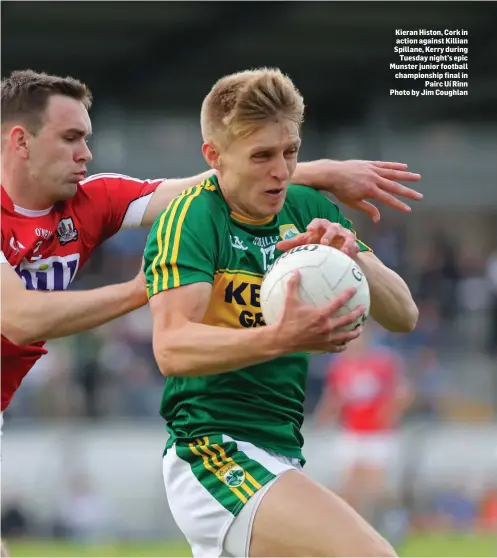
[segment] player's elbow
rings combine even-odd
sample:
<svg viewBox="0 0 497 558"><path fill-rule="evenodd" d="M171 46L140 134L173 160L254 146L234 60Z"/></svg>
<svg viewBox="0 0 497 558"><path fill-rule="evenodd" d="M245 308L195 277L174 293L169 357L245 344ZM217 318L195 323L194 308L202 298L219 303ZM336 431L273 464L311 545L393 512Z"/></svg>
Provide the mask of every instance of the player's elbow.
<svg viewBox="0 0 497 558"><path fill-rule="evenodd" d="M405 304L395 317L395 319L390 320L387 329L394 333L405 333L403 334L411 333L415 330L419 316L419 311L415 302L412 300Z"/></svg>
<svg viewBox="0 0 497 558"><path fill-rule="evenodd" d="M419 310L415 302L411 299L406 306L401 320L399 320L400 329L399 333L410 333L414 331L416 327L419 317Z"/></svg>
<svg viewBox="0 0 497 558"><path fill-rule="evenodd" d="M167 351L162 351L158 353L154 351L155 358L158 366L161 373L164 377L174 377L180 375L178 369L174 365L173 360Z"/></svg>
<svg viewBox="0 0 497 558"><path fill-rule="evenodd" d="M179 355L174 343L171 339L165 340L164 339L153 343L154 355L161 374L165 377L177 377L184 376L187 371L185 366L184 359Z"/></svg>
<svg viewBox="0 0 497 558"><path fill-rule="evenodd" d="M22 320L2 315L2 321L1 325L2 329L2 335L12 343L18 346L24 346L32 344L36 341L35 337L28 327L23 327Z"/></svg>
<svg viewBox="0 0 497 558"><path fill-rule="evenodd" d="M411 298L395 305L383 306L378 306L372 307L371 315L377 322L387 330L393 333L402 333L404 334L413 332L417 324L419 315L419 311L414 301Z"/></svg>
<svg viewBox="0 0 497 558"><path fill-rule="evenodd" d="M186 375L186 370L177 359L173 355L163 351L160 355L155 355L158 366L161 373L164 377L181 377Z"/></svg>

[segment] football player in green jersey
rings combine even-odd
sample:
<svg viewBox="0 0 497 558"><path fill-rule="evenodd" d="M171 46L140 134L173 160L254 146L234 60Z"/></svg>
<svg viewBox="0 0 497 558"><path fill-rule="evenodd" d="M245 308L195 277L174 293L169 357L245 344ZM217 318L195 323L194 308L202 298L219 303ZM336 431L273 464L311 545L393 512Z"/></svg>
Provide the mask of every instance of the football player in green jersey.
<svg viewBox="0 0 497 558"><path fill-rule="evenodd" d="M393 548L339 497L303 474L303 408L309 351L340 352L360 331L343 332L342 326L354 323L365 311L360 307L336 319L332 315L352 297L353 290L340 295L325 308L308 307L298 297L298 273L290 282L285 309L277 324L265 326L260 306L260 289L263 275L294 236L301 245L312 239L335 245L365 265L372 295L371 316L393 331L411 331L417 323L417 308L404 281L373 256L370 249L356 238L351 224L334 204L314 190L290 183L296 166L305 103L293 83L278 70L262 69L231 75L219 80L204 100L201 115L204 158L217 173L177 197L154 223L146 245L145 260L148 293L154 322L153 349L160 371L167 377L161 408L169 436L163 458L163 472L167 495L174 518L191 545L194 556L395 556Z"/></svg>

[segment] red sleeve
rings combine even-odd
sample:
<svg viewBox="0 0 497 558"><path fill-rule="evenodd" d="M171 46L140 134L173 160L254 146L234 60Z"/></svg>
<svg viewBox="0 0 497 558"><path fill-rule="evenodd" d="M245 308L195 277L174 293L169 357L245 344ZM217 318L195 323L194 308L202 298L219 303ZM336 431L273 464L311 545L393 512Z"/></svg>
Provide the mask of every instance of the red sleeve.
<svg viewBox="0 0 497 558"><path fill-rule="evenodd" d="M81 182L82 187L96 208L103 212L104 230L104 237L110 237L122 229L136 228L141 225L142 219L148 204L153 194L163 179L151 179L143 180L119 174L106 173L93 175Z"/></svg>

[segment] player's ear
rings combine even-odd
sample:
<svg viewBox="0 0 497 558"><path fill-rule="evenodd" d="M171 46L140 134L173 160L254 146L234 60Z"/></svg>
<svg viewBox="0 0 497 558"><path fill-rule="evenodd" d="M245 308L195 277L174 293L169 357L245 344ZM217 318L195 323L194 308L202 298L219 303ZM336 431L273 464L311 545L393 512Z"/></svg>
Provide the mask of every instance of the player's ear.
<svg viewBox="0 0 497 558"><path fill-rule="evenodd" d="M206 142L202 146L202 153L206 162L210 167L214 169L219 170L220 159L219 152L215 145Z"/></svg>
<svg viewBox="0 0 497 558"><path fill-rule="evenodd" d="M22 158L27 159L29 155L28 144L30 134L28 130L22 126L17 125L13 127L10 131L9 136L9 141L12 147L17 154Z"/></svg>

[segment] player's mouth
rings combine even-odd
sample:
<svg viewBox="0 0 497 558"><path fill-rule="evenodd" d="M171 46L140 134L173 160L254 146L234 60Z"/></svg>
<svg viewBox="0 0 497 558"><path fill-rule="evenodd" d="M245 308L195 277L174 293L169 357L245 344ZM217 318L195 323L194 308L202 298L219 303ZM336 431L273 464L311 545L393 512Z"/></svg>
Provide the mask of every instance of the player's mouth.
<svg viewBox="0 0 497 558"><path fill-rule="evenodd" d="M284 192L284 188L279 188L281 189L274 189L266 190L265 193L267 195L274 199L277 199L282 196Z"/></svg>
<svg viewBox="0 0 497 558"><path fill-rule="evenodd" d="M86 176L86 172L88 171L84 170L86 171L81 171L77 173L74 173L75 177L79 180L83 180Z"/></svg>

